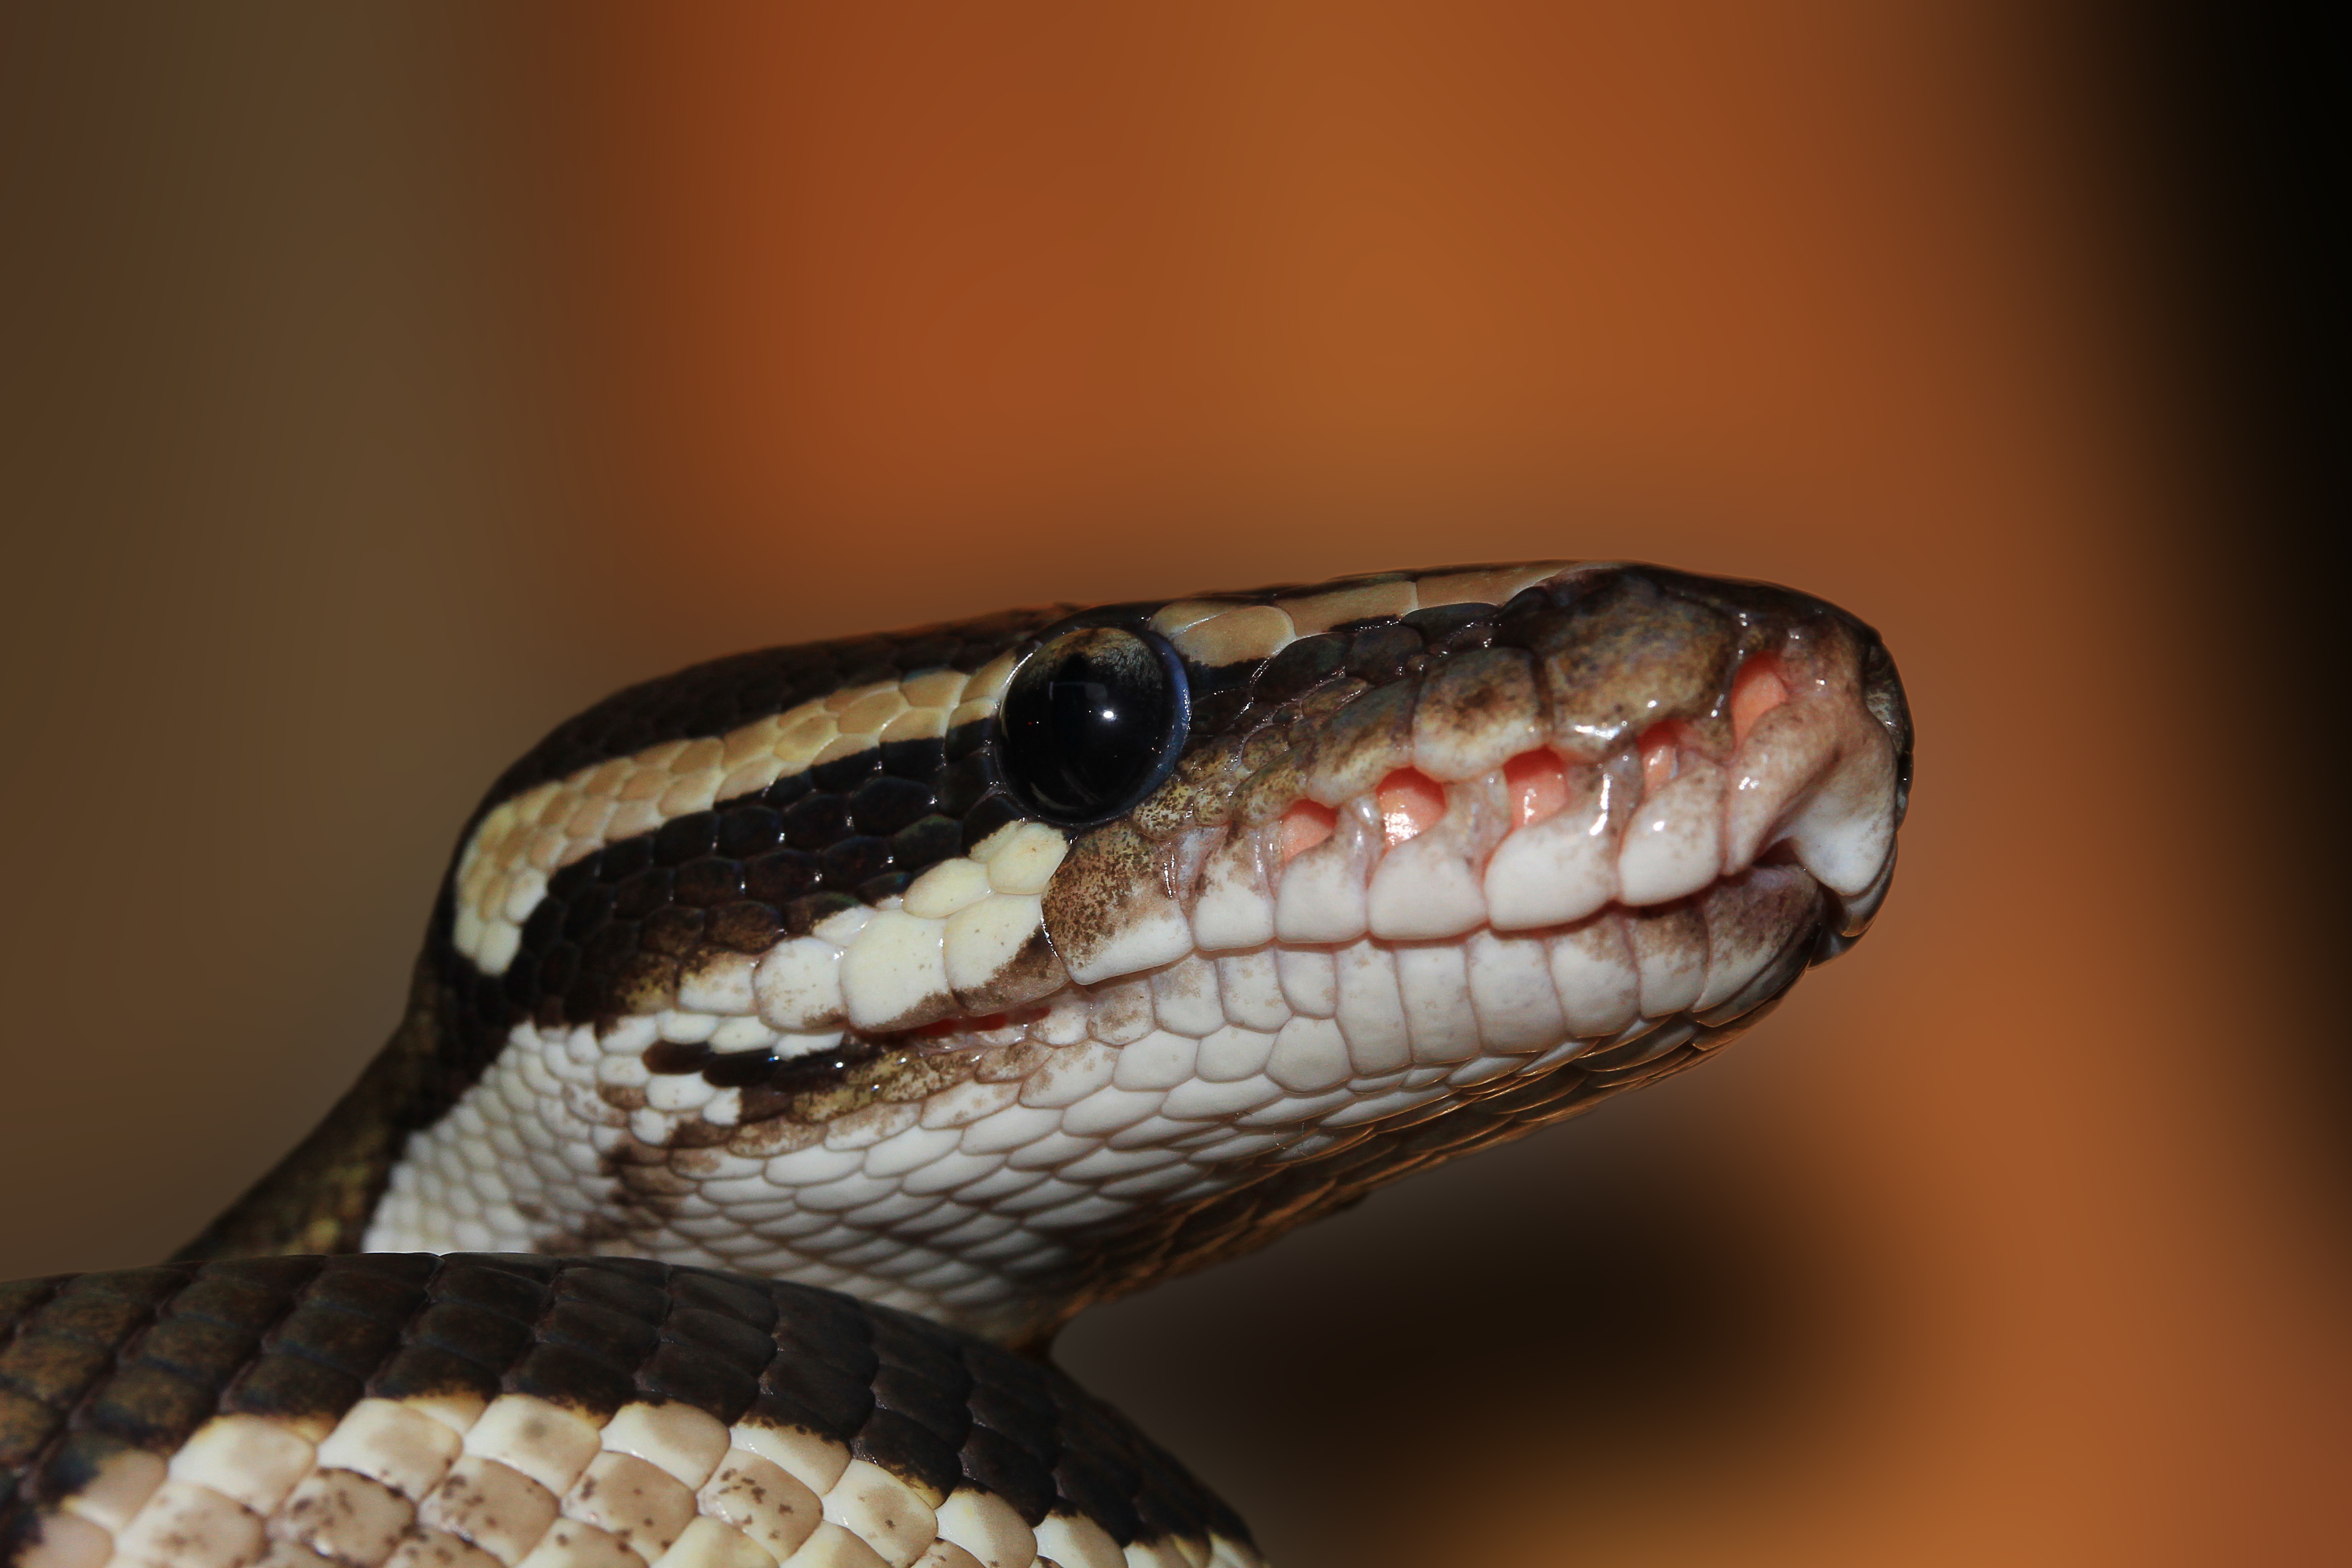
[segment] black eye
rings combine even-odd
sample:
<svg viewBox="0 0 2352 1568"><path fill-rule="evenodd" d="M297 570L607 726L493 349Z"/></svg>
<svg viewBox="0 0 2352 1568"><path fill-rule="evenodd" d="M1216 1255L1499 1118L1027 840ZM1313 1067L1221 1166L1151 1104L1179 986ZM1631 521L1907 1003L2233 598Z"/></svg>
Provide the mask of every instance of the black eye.
<svg viewBox="0 0 2352 1568"><path fill-rule="evenodd" d="M1187 689L1180 659L1157 636L1113 627L1080 627L1052 637L1023 661L1011 679L999 711L1000 761L1007 782L1026 807L1062 826L1084 826L1130 810L1164 779L1173 763L1189 723Z"/></svg>

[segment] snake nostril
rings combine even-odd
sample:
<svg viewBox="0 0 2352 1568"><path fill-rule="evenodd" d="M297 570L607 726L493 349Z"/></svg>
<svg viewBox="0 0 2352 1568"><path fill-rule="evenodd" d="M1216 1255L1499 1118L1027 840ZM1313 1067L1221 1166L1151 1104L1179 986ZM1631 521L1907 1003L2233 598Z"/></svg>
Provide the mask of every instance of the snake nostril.
<svg viewBox="0 0 2352 1568"><path fill-rule="evenodd" d="M1376 800L1387 845L1391 848L1428 830L1445 816L1446 801L1444 789L1427 775L1413 768L1395 769L1381 780L1376 790Z"/></svg>

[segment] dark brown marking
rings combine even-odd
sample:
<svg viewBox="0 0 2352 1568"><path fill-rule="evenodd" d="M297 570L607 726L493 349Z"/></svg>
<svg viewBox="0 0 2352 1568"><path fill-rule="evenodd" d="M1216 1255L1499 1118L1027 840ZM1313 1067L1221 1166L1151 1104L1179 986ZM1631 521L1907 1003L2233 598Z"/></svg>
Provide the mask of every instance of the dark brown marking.
<svg viewBox="0 0 2352 1568"><path fill-rule="evenodd" d="M1043 900L1044 928L1066 966L1079 971L1134 921L1171 901L1158 876L1158 855L1153 846L1125 822L1115 822L1085 833L1073 842Z"/></svg>
<svg viewBox="0 0 2352 1568"><path fill-rule="evenodd" d="M1019 1008L1058 992L1068 984L1068 973L1042 929L1033 933L1013 957L983 984L956 994L957 1005L968 1015L984 1015Z"/></svg>
<svg viewBox="0 0 2352 1568"><path fill-rule="evenodd" d="M1555 742L1595 761L1628 742L1642 730L1664 720L1699 718L1710 712L1727 690L1738 646L1738 626L1730 616L1706 605L1662 592L1647 576L1620 574L1570 589L1558 614L1536 633L1532 644L1553 718Z"/></svg>

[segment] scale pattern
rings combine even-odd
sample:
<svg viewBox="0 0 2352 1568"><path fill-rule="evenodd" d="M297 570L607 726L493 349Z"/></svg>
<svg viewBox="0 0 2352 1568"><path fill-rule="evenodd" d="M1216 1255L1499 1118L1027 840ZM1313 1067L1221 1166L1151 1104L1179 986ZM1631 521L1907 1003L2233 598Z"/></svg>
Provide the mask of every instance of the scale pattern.
<svg viewBox="0 0 2352 1568"><path fill-rule="evenodd" d="M0 1562L32 1564L831 1564L1087 1568L1255 1561L1244 1525L1173 1460L1050 1367L911 1315L816 1289L633 1259L379 1254L224 1261L30 1280L0 1288Z"/></svg>
<svg viewBox="0 0 2352 1568"><path fill-rule="evenodd" d="M443 1088L417 1115L428 1121L479 1075L517 1021L611 1017L698 959L726 952L759 952L845 909L898 894L914 875L976 842L1019 815L967 731L869 743L775 779L762 789L685 814L656 813L656 830L624 837L537 879L544 889L505 962L486 968L467 958L457 875L436 908L426 944L442 1027ZM934 670L970 674L998 659L1065 612L1048 608L1010 612L953 626L771 649L719 659L625 689L560 725L493 784L461 842L471 843L485 816L530 790L624 759L656 755L859 689L886 688Z"/></svg>

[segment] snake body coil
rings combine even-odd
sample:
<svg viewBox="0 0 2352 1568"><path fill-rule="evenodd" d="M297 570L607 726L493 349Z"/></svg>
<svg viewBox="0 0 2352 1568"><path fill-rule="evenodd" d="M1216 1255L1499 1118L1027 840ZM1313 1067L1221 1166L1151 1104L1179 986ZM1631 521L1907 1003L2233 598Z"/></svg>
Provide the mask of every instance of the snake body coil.
<svg viewBox="0 0 2352 1568"><path fill-rule="evenodd" d="M518 1565L1085 1568L1256 1562L1244 1527L1174 1462L1030 1352L1080 1308L1244 1250L1426 1163L1513 1137L1701 1060L1862 932L1885 892L1909 779L1910 724L1891 660L1866 626L1801 594L1636 566L1543 564L1383 576L1080 612L1055 609L722 659L621 693L560 727L502 776L463 834L394 1038L316 1132L169 1266L0 1287L0 1559L27 1563Z"/></svg>

